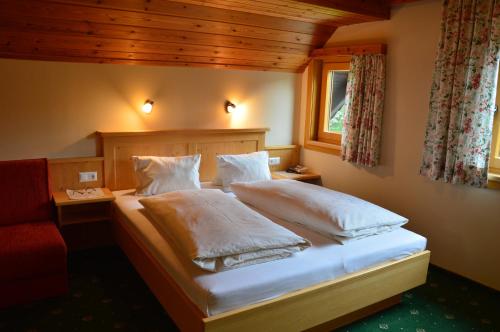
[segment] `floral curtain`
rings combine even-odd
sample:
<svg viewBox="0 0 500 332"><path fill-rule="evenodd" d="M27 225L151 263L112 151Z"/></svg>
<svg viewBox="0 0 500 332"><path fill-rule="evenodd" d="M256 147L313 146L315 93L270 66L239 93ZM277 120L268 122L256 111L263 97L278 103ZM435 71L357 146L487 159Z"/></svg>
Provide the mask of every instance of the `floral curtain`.
<svg viewBox="0 0 500 332"><path fill-rule="evenodd" d="M379 157L382 117L384 105L385 87L385 55L379 54L375 55L366 55L352 56L346 91L347 108L344 120L342 139L342 159L357 164L370 167L378 165Z"/></svg>
<svg viewBox="0 0 500 332"><path fill-rule="evenodd" d="M466 184L479 187L485 187L487 183L487 176L491 142L499 56L499 24L500 2L496 0L445 0L444 5L440 39L431 92L430 105L423 157L420 173L434 180L442 179L446 182Z"/></svg>

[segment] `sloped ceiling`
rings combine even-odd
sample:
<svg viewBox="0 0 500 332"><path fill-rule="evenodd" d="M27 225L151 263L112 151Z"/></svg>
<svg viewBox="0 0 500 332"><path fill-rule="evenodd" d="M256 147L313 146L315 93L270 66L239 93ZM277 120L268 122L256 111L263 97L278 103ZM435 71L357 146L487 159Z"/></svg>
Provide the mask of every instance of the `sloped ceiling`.
<svg viewBox="0 0 500 332"><path fill-rule="evenodd" d="M0 57L10 58L79 62L141 64L176 66L208 66L212 67L299 72L303 70L313 49L322 47L338 26L385 19L389 19L389 3L384 0L174 0L0 0Z"/></svg>

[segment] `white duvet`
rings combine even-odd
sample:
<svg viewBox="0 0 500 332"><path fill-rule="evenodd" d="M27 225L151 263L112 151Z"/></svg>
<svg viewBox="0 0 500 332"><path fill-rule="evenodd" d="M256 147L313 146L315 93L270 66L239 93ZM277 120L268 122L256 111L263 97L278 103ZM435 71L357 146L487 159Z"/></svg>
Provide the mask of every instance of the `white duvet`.
<svg viewBox="0 0 500 332"><path fill-rule="evenodd" d="M201 268L210 271L216 271L260 263L287 257L310 246L310 242L252 210L236 199L225 194L217 189L203 189L177 191L138 200L144 207L152 222L162 236L171 242Z"/></svg>
<svg viewBox="0 0 500 332"><path fill-rule="evenodd" d="M319 186L293 180L271 180L232 184L231 189L241 201L254 206L258 209L288 221L300 224L319 233L333 238L342 243L372 235L390 231L407 223L408 219L381 207L356 197Z"/></svg>

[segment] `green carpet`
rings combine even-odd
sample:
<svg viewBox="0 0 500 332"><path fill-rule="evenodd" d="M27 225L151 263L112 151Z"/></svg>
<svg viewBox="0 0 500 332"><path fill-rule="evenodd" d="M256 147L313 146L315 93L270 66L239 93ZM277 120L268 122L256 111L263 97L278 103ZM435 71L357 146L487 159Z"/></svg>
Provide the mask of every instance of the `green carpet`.
<svg viewBox="0 0 500 332"><path fill-rule="evenodd" d="M25 332L92 331L136 331L140 332L167 331L177 331L175 326L122 253L117 249L102 249L70 254L69 260L71 293L64 297L39 301L33 304L0 310L0 331L13 332L21 331ZM402 304L341 329L342 332L400 331L423 332L471 331L500 332L500 293L487 288L437 268L431 267L427 284L404 294Z"/></svg>

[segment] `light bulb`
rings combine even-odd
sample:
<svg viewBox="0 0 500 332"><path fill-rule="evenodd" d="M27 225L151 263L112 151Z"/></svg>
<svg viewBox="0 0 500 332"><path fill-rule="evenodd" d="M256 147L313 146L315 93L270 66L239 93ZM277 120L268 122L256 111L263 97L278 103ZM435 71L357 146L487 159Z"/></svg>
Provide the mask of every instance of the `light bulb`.
<svg viewBox="0 0 500 332"><path fill-rule="evenodd" d="M147 114L151 113L152 111L153 106L154 102L150 100L146 100L146 101L142 107L142 111Z"/></svg>
<svg viewBox="0 0 500 332"><path fill-rule="evenodd" d="M233 103L229 101L226 101L226 112L229 113L234 113L232 112L236 111L236 105Z"/></svg>

